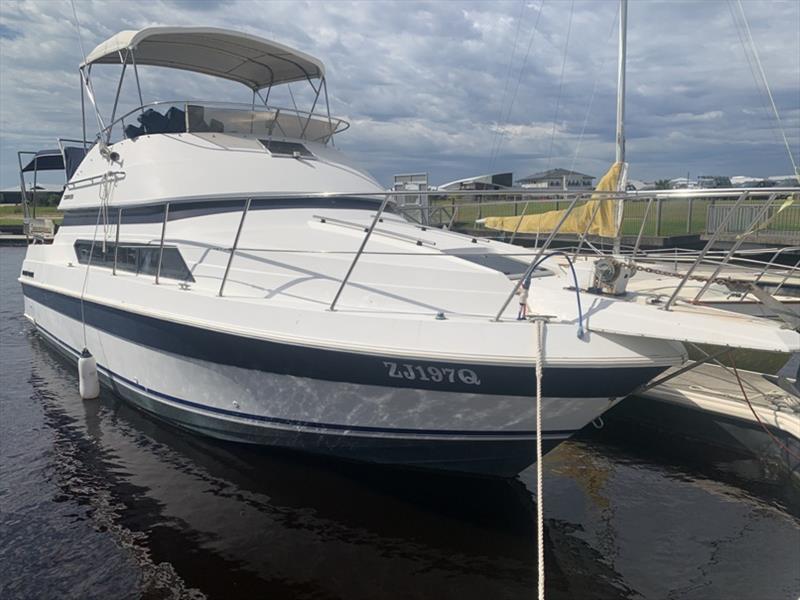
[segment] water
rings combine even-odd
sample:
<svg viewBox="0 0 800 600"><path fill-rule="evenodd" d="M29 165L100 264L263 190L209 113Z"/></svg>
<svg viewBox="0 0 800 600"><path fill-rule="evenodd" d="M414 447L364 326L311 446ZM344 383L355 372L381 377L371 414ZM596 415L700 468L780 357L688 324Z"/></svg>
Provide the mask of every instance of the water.
<svg viewBox="0 0 800 600"><path fill-rule="evenodd" d="M25 249L0 248L0 335L2 366L0 389L0 592L2 598L433 598L534 598L536 587L536 555L532 468L512 482L458 479L375 469L200 439L145 416L105 391L98 401L80 401L75 367L60 360L22 317L21 293L16 278ZM792 482L742 465L741 458L705 457L674 452L675 446L642 445L630 439L590 430L548 456L544 462L547 598L796 599L800 591L800 499Z"/></svg>

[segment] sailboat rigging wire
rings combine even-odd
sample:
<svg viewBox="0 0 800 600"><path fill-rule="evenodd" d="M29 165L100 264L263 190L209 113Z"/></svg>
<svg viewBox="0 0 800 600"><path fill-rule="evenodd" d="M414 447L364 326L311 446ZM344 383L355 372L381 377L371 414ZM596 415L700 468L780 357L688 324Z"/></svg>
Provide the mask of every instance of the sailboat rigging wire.
<svg viewBox="0 0 800 600"><path fill-rule="evenodd" d="M86 54L83 42L80 22L78 18L75 4L75 0L71 0L71 4L75 22L80 47L83 58L84 64L86 60Z"/></svg>
<svg viewBox="0 0 800 600"><path fill-rule="evenodd" d="M754 57L757 66L767 93L768 98L791 163L793 170L793 174L800 182L800 174L789 143L776 105L762 64L751 31L741 0L737 0L737 5L743 21L745 29Z"/></svg>
<svg viewBox="0 0 800 600"><path fill-rule="evenodd" d="M86 89L87 94L94 108L96 117L100 130L106 129L99 111L91 82L87 73L84 72L82 68L79 68L82 86ZM86 64L86 54L83 42L81 25L78 17L74 0L70 0L80 48L83 59L83 64Z"/></svg>
<svg viewBox="0 0 800 600"><path fill-rule="evenodd" d="M548 154L548 161L545 171L549 170L552 160L554 142L563 89L563 84L570 37L574 11L574 0L571 1L570 11L562 61L558 92L555 112L553 120L553 124Z"/></svg>
<svg viewBox="0 0 800 600"><path fill-rule="evenodd" d="M520 9L517 18L517 26L504 85L497 122L498 126L494 133L490 155L490 161L494 160L494 150L500 131L500 125L504 112L508 89L511 78L518 40L522 22L522 17L525 5L525 0L520 0Z"/></svg>
<svg viewBox="0 0 800 600"><path fill-rule="evenodd" d="M762 107L765 113L769 115L770 109L767 96L757 72L754 62L748 47L742 25L734 9L732 0L728 0L727 4L738 39L741 46ZM781 140L777 131L777 127L772 119L768 119L768 126L776 141L780 144Z"/></svg>
<svg viewBox="0 0 800 600"><path fill-rule="evenodd" d="M489 165L493 166L496 159L499 154L505 135L503 130L511 115L525 69L538 29L538 25L541 17L544 4L546 0L542 0L532 31L516 84L505 118L499 127L500 134L498 140L498 144Z"/></svg>
<svg viewBox="0 0 800 600"><path fill-rule="evenodd" d="M592 90L581 130L576 146L575 152L572 159L569 170L573 171L576 165L590 114L601 74L609 56L604 56L601 62L600 67L596 70ZM616 28L617 21L619 16L619 7L618 5L607 40L611 38Z"/></svg>

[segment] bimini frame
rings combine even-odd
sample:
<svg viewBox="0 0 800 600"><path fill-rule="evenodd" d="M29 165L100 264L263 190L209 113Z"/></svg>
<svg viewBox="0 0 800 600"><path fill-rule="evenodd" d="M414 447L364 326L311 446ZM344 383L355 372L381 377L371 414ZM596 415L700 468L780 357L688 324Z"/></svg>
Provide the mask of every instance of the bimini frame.
<svg viewBox="0 0 800 600"><path fill-rule="evenodd" d="M96 47L80 66L83 138L86 139L85 93L94 108L100 132L106 131L105 143L110 143L112 131L126 70L129 64L133 68L141 110L145 110L138 70L138 65L153 65L201 73L239 82L253 91L252 104L253 110L258 96L267 107L272 86L306 80L314 92L313 106L303 122L290 86L289 91L302 133L306 131L320 98L324 92L328 126L333 130L324 66L318 59L279 43L248 34L217 28L154 27L135 31L121 31ZM116 91L109 127L105 126L91 82L91 71L94 64L120 64L122 68ZM261 93L266 88L266 96ZM314 79L320 82L315 86Z"/></svg>

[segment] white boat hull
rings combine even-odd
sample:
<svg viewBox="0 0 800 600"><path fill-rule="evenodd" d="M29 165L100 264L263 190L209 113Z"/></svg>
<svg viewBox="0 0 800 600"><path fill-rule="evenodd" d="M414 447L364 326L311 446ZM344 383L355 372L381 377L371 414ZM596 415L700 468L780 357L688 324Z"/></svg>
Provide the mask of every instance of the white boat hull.
<svg viewBox="0 0 800 600"><path fill-rule="evenodd" d="M426 389L390 387L314 379L213 363L144 346L89 325L86 329L87 342L94 350L103 384L145 411L179 426L219 439L305 451L368 462L506 477L511 477L535 461L535 380L531 364L530 396L451 392ZM543 399L543 442L547 452L616 403L607 397L547 397ZM25 314L48 341L75 360L84 342L81 323L25 295ZM644 382L653 375L653 366L627 374Z"/></svg>

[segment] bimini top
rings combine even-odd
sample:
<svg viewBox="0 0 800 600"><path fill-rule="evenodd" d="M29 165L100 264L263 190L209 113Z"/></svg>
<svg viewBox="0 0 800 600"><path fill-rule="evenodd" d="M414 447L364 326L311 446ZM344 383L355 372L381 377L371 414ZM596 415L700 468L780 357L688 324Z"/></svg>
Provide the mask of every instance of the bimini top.
<svg viewBox="0 0 800 600"><path fill-rule="evenodd" d="M132 50L136 65L152 65L198 72L239 82L255 90L274 85L313 78L324 78L324 66L318 59L278 43L245 33L215 28L167 27L151 27L136 31L122 31L97 46L86 58L81 67L94 64L123 64L127 50Z"/></svg>

